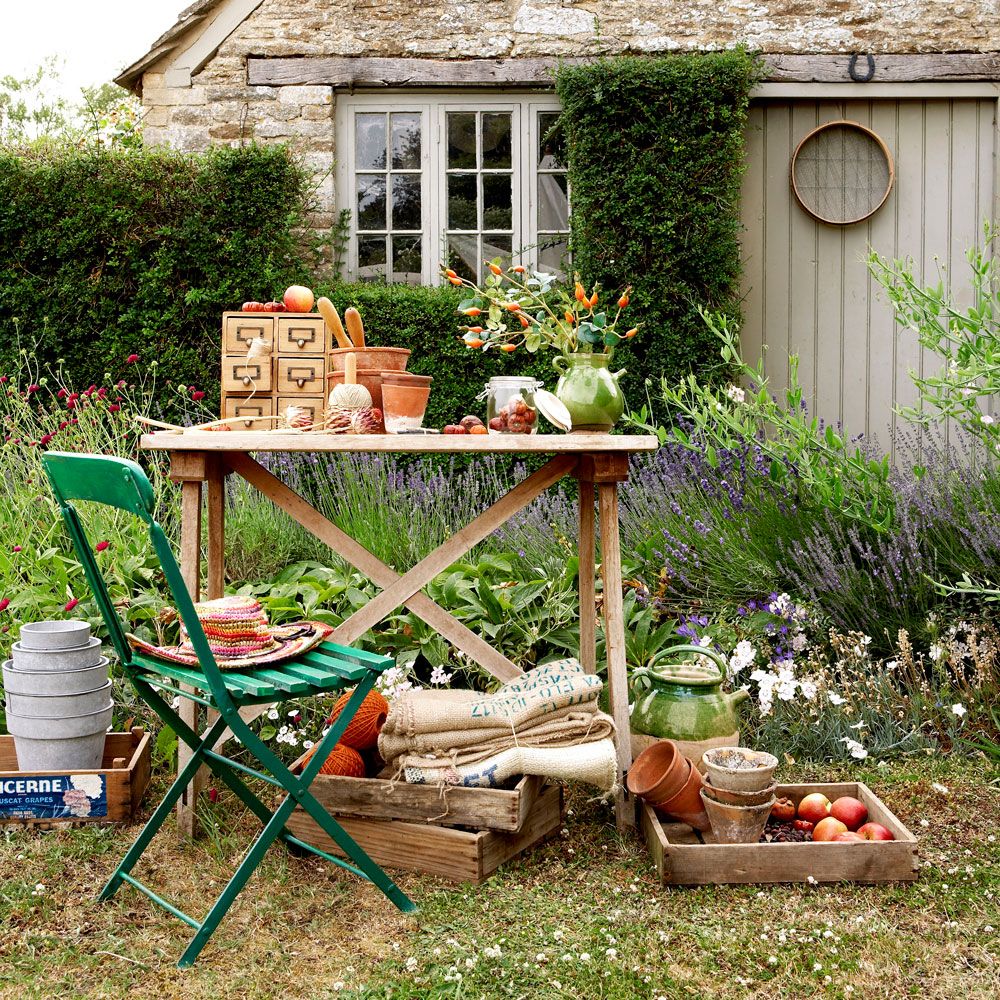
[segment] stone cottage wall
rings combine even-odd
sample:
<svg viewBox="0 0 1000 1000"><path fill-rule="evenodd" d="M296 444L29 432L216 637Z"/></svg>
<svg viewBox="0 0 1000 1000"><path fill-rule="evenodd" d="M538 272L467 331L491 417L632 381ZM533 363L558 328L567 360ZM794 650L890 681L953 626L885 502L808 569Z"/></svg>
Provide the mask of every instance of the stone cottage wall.
<svg viewBox="0 0 1000 1000"><path fill-rule="evenodd" d="M266 0L223 44L214 58L183 88L165 87L164 74L169 58L143 75L146 141L194 152L213 144L251 140L288 142L317 174L320 206L314 224L328 230L334 223L334 95L331 88L319 86L248 87L246 57L316 55L460 58L484 58L647 53L723 48L741 43L765 52L802 53L1000 51L1000 4L995 0L949 3L938 0L672 0L419 0ZM181 51L194 39L183 40Z"/></svg>

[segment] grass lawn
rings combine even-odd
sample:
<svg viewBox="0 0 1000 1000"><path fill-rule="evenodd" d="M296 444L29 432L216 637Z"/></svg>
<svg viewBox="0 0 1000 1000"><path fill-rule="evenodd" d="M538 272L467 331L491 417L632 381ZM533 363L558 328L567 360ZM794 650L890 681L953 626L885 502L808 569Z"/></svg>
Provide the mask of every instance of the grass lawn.
<svg viewBox="0 0 1000 1000"><path fill-rule="evenodd" d="M400 875L400 883L422 908L415 919L399 915L377 891L317 859L298 859L275 847L192 970L181 972L173 965L191 932L126 886L111 903L98 905L93 898L137 829L91 828L41 835L11 831L0 836L0 997L259 998L393 997L398 998L703 998L866 997L996 998L1000 993L1000 787L982 764L923 757L906 763L831 773L831 769L786 768L782 779L865 779L921 840L922 876L913 884L883 887L790 885L661 890L639 840L618 838L607 806L590 802L581 788L571 793L564 835L509 865L482 887L456 887L424 876ZM197 916L221 888L252 831L246 816L232 816L232 800L224 795L215 808L219 822L213 834L193 847L176 841L171 829L154 844L155 874L148 863L137 873ZM159 776L146 805L154 801L166 778Z"/></svg>

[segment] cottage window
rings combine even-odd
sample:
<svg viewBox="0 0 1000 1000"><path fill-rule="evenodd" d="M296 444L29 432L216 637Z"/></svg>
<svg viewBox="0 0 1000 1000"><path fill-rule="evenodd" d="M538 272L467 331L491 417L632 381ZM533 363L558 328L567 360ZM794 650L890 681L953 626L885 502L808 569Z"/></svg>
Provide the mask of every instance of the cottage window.
<svg viewBox="0 0 1000 1000"><path fill-rule="evenodd" d="M565 159L557 131L558 105L552 98L477 97L473 102L449 98L413 100L359 94L338 101L338 204L352 212L346 270L350 279L432 284L439 282L438 265L443 260L466 278L481 279L485 260L497 257L558 272L564 268L567 249L569 204Z"/></svg>

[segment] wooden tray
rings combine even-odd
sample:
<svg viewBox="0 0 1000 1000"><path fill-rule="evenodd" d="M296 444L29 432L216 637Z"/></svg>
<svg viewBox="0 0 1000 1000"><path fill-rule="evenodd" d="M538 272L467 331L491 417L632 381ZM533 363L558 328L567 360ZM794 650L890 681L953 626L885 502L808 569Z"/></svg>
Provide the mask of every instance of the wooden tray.
<svg viewBox="0 0 1000 1000"><path fill-rule="evenodd" d="M151 767L151 737L140 727L125 733L109 733L106 738L102 768L97 770L68 772L34 772L18 771L13 736L0 734L0 825L21 825L44 828L89 823L125 822L133 818L149 783ZM64 795L68 790L72 793L70 805L65 804ZM72 780L91 776L91 780Z"/></svg>
<svg viewBox="0 0 1000 1000"><path fill-rule="evenodd" d="M430 874L458 882L481 883L491 875L505 862L526 850L543 842L559 830L563 819L562 786L550 785L541 792L519 833L504 833L488 830L470 831L435 825L389 820L336 817L346 831L379 865ZM290 832L300 839L329 853L343 855L339 849L300 808L296 808L287 825Z"/></svg>
<svg viewBox="0 0 1000 1000"><path fill-rule="evenodd" d="M370 818L391 819L516 833L521 830L544 785L543 778L523 776L512 789L503 789L459 786L449 787L444 791L433 785L409 784L402 780L393 782L383 777L369 778L354 778L319 774L310 787L319 802L333 814ZM300 773L306 754L292 765L292 773Z"/></svg>
<svg viewBox="0 0 1000 1000"><path fill-rule="evenodd" d="M688 825L667 820L642 803L642 828L662 884L693 885L798 882L811 878L817 882L849 881L872 883L916 880L918 870L917 840L909 831L864 783L844 783L779 785L776 795L790 797L796 804L811 792L821 792L832 800L845 795L859 798L869 809L869 820L883 825L895 835L895 841L854 843L807 843L721 845L713 842L711 833L704 834L704 843Z"/></svg>

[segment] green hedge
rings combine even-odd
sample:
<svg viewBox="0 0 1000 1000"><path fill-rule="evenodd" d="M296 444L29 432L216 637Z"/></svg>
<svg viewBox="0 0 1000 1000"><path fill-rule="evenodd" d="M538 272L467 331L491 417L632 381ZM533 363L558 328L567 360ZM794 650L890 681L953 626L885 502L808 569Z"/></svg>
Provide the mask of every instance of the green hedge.
<svg viewBox="0 0 1000 1000"><path fill-rule="evenodd" d="M0 368L9 367L22 347L43 363L64 359L75 384L99 382L104 372L120 374L126 356L135 352L145 361L157 359L164 377L203 388L216 397L219 380L220 313L247 299L280 294L288 284L309 275L313 259L302 247L301 232L312 182L282 147L249 146L241 149L220 148L195 157L168 151L0 150Z"/></svg>
<svg viewBox="0 0 1000 1000"><path fill-rule="evenodd" d="M700 304L738 316L741 261L739 201L749 94L759 75L758 63L744 51L645 58L626 57L559 69L556 85L562 105L572 197L571 239L574 265L588 283L597 281L610 290L632 283L635 317L644 323L639 335L615 355L632 375L623 385L632 406L641 404L641 375L676 375L716 362L718 349L696 310Z"/></svg>

